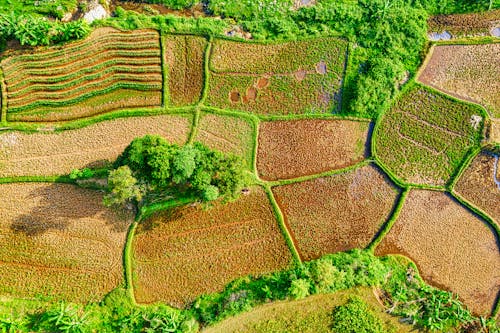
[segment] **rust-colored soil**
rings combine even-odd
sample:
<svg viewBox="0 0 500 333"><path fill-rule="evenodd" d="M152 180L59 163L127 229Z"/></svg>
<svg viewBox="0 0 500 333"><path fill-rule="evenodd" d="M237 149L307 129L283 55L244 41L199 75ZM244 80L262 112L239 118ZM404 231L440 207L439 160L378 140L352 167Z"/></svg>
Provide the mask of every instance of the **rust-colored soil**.
<svg viewBox="0 0 500 333"><path fill-rule="evenodd" d="M239 92L237 91L231 91L230 94L229 98L232 103L235 103L239 102L241 97Z"/></svg>
<svg viewBox="0 0 500 333"><path fill-rule="evenodd" d="M0 177L44 175L56 175L67 174L73 169L88 166L99 166L114 160L134 138L148 134L155 134L163 136L170 141L181 144L186 142L190 129L191 121L189 117L163 115L159 116L123 118L94 124L84 128L56 133L43 133L27 134L20 132L3 132L0 136Z"/></svg>
<svg viewBox="0 0 500 333"><path fill-rule="evenodd" d="M369 123L341 120L294 120L292 121L280 121L262 122L259 131L259 141L257 163L257 167L262 178L267 180L286 179L342 168L356 163L364 159L369 154L368 149Z"/></svg>
<svg viewBox="0 0 500 333"><path fill-rule="evenodd" d="M104 295L122 283L123 272L122 261L122 253L127 229L132 219L132 214L117 213L102 207L102 194L92 190L88 190L65 184L39 184L18 183L0 185L0 195L2 202L0 209L0 294L18 297L33 297L41 295L59 300L81 302L100 301Z"/></svg>
<svg viewBox="0 0 500 333"><path fill-rule="evenodd" d="M235 202L224 205L217 204L212 209L204 210L199 207L185 207L158 213L140 224L134 239L133 247L135 283L135 295L138 302L145 303L164 301L176 306L185 306L201 294L219 291L229 282L238 277L250 274L260 274L286 268L292 259L280 230L265 192L259 188L252 188L250 193L242 196Z"/></svg>
<svg viewBox="0 0 500 333"><path fill-rule="evenodd" d="M480 153L474 160L467 170L463 174L455 187L456 191L470 202L485 211L490 216L500 225L500 186L495 181L500 182L500 178L498 174L498 169L500 169L500 164L492 153ZM495 168L496 163L497 174L494 174Z"/></svg>
<svg viewBox="0 0 500 333"><path fill-rule="evenodd" d="M495 299L500 288L500 262L499 243L492 230L486 223L444 193L419 190L414 190L409 194L397 221L389 233L376 250L376 255L397 254L402 254L409 257L416 262L423 278L431 284L457 293L464 302L473 312L483 315L489 315L493 307Z"/></svg>
<svg viewBox="0 0 500 333"><path fill-rule="evenodd" d="M351 172L273 188L273 191L296 241L302 258L306 260L316 259L326 254L358 248L363 248L367 246L391 213L398 194L395 188L378 169L372 166L367 166L355 170Z"/></svg>

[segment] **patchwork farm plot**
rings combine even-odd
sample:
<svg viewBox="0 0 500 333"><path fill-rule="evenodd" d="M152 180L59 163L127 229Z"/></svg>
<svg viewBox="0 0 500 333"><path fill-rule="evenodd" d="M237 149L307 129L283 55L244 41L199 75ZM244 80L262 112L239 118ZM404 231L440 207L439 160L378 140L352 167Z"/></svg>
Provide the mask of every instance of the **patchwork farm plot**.
<svg viewBox="0 0 500 333"><path fill-rule="evenodd" d="M448 32L454 37L465 37L473 35L483 36L486 35L494 35L499 33L494 28L498 29L498 19L500 16L500 10L492 10L484 12L463 14L441 15L431 16L428 21L429 31L440 33L444 31Z"/></svg>
<svg viewBox="0 0 500 333"><path fill-rule="evenodd" d="M164 137L171 142L182 144L186 142L189 134L192 120L190 116L180 116L163 115L159 116L123 118L95 124L79 129L53 133L43 133L27 134L16 131L0 134L0 177L39 176L61 175L70 173L74 168L93 167L101 167L113 161L134 138L148 134L156 134Z"/></svg>
<svg viewBox="0 0 500 333"><path fill-rule="evenodd" d="M292 42L271 44L267 45L237 42L224 40L217 40L213 43L210 58L210 82L206 104L215 107L229 109L235 109L260 114L287 114L320 113L335 111L339 104L339 99L346 58L347 42L333 38L326 38Z"/></svg>
<svg viewBox="0 0 500 333"><path fill-rule="evenodd" d="M2 199L0 212L0 294L9 296L31 298L41 294L54 299L79 302L100 301L102 297L122 283L123 277L122 254L126 233L133 216L124 212L118 213L102 207L102 195L91 190L79 188L73 185L42 183L34 184L18 183L0 185L0 195Z"/></svg>
<svg viewBox="0 0 500 333"><path fill-rule="evenodd" d="M305 260L316 259L326 254L368 246L383 224L389 217L398 195L398 191L382 173L375 167L368 165L349 172L288 185L274 187L273 192L284 215L293 237L296 241L301 257Z"/></svg>
<svg viewBox="0 0 500 333"><path fill-rule="evenodd" d="M418 78L423 83L460 98L482 104L488 110L492 117L500 118L500 83L498 79L500 76L500 60L498 56L500 52L500 43L494 44L466 45L438 45L433 48L426 65Z"/></svg>
<svg viewBox="0 0 500 333"><path fill-rule="evenodd" d="M442 186L446 184L463 161L470 149L479 145L484 120L482 111L479 107L459 102L421 86L416 86L404 94L382 118L375 132L374 144L376 149L376 155L387 168L404 182L426 185Z"/></svg>
<svg viewBox="0 0 500 333"><path fill-rule="evenodd" d="M484 315L489 315L493 308L497 295L500 290L500 254L498 248L498 239L493 229L481 219L463 207L446 194L438 192L419 190L412 190L409 195L395 224L387 236L376 250L376 254L380 255L393 254L403 254L415 261L423 278L432 284L457 293L465 303L469 307L475 312Z"/></svg>
<svg viewBox="0 0 500 333"><path fill-rule="evenodd" d="M137 300L142 303L162 301L178 306L184 306L200 294L218 291L235 278L249 274L260 274L286 268L292 261L291 255L281 234L271 206L265 192L260 187L255 187L237 201L226 205L219 205L206 211L198 207L188 207L162 212L142 222L135 236L133 247L135 283L135 295Z"/></svg>

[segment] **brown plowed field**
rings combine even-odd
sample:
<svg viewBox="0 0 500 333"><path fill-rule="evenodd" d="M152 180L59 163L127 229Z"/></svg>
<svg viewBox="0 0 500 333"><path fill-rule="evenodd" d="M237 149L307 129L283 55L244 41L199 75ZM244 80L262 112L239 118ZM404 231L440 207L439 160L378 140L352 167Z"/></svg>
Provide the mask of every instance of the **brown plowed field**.
<svg viewBox="0 0 500 333"><path fill-rule="evenodd" d="M243 195L235 202L217 206L207 210L191 206L160 212L139 225L134 241L133 247L135 283L135 295L138 302L145 303L164 301L176 306L184 306L201 294L219 291L233 279L250 274L260 274L286 268L292 259L283 237L266 194L261 188L254 187L249 194Z"/></svg>
<svg viewBox="0 0 500 333"><path fill-rule="evenodd" d="M33 297L41 295L59 300L81 302L100 301L104 295L122 283L123 272L122 261L122 254L127 229L133 218L133 214L117 213L102 207L102 194L92 190L88 190L65 184L39 184L18 183L0 185L0 195L2 202L0 209L0 284L0 294L16 297Z"/></svg>
<svg viewBox="0 0 500 333"><path fill-rule="evenodd" d="M500 14L500 10L490 10L485 12L462 14L443 15L431 16L428 20L429 31L437 32L439 33L446 30L455 37L458 37L474 35L489 35L492 28L496 25L498 25Z"/></svg>
<svg viewBox="0 0 500 333"><path fill-rule="evenodd" d="M427 282L438 287L455 292L473 312L483 315L489 315L493 307L495 299L500 288L500 257L498 240L495 236L493 230L483 221L444 193L419 190L413 190L409 194L398 219L389 233L376 250L376 255L399 254L407 256L416 262L422 276Z"/></svg>
<svg viewBox="0 0 500 333"><path fill-rule="evenodd" d="M361 161L369 154L369 123L343 120L294 120L290 121L278 121L262 122L259 129L257 165L260 176L267 180L286 179L298 177L346 167Z"/></svg>
<svg viewBox="0 0 500 333"><path fill-rule="evenodd" d="M399 192L394 187L378 169L372 166L365 166L350 172L303 182L273 188L273 192L284 214L287 223L296 241L302 258L306 260L316 259L326 254L366 247L390 215Z"/></svg>
<svg viewBox="0 0 500 333"><path fill-rule="evenodd" d="M460 98L483 104L493 117L500 117L500 78L500 59L497 54L500 54L500 43L495 44L473 45L445 45L435 46L425 68L420 75L418 79L425 84L429 85Z"/></svg>
<svg viewBox="0 0 500 333"><path fill-rule="evenodd" d="M20 132L5 132L0 135L0 177L68 174L72 169L84 167L90 165L96 166L113 161L134 138L148 134L154 134L161 135L171 142L182 144L186 142L190 131L191 121L190 117L166 115L146 117L131 117L101 122L79 129L53 133L43 133L27 134Z"/></svg>
<svg viewBox="0 0 500 333"><path fill-rule="evenodd" d="M205 144L212 149L216 149L225 153L231 153L243 158L248 166L252 167L253 143L253 134L255 130L252 124L243 119L235 117L210 114L202 114L199 122L196 140Z"/></svg>
<svg viewBox="0 0 500 333"><path fill-rule="evenodd" d="M207 40L201 37L178 35L170 35L165 38L165 48L166 62L168 70L170 105L177 106L193 104L199 101L204 84L204 56L207 45Z"/></svg>
<svg viewBox="0 0 500 333"><path fill-rule="evenodd" d="M457 183L454 189L462 196L477 207L483 210L490 216L500 225L500 185L496 184L495 181L500 182L500 164L492 153L481 153L476 157ZM494 175L495 168L495 164L497 164L496 171Z"/></svg>

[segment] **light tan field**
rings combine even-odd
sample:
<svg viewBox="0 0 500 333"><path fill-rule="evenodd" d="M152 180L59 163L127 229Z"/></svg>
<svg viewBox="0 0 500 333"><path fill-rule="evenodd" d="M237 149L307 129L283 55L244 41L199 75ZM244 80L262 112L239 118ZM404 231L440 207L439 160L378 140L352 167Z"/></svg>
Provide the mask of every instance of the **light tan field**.
<svg viewBox="0 0 500 333"><path fill-rule="evenodd" d="M73 169L88 166L99 166L114 160L134 138L149 134L163 135L167 140L181 144L186 142L190 131L191 121L190 117L166 115L160 116L123 118L94 124L84 128L54 133L45 133L27 134L20 132L5 132L0 135L0 177L68 174Z"/></svg>
<svg viewBox="0 0 500 333"><path fill-rule="evenodd" d="M389 233L376 250L376 255L397 254L403 254L415 261L424 280L437 287L455 292L474 313L482 315L490 315L500 287L500 257L498 241L491 228L483 221L444 193L420 190L413 190L409 194L398 219Z"/></svg>
<svg viewBox="0 0 500 333"><path fill-rule="evenodd" d="M40 295L58 300L81 302L98 301L107 293L118 286L123 281L122 253L127 229L132 219L132 214L117 213L102 207L102 194L92 190L83 189L72 185L43 183L0 184L0 195L2 202L0 209L0 284L0 294L15 297L33 297Z"/></svg>

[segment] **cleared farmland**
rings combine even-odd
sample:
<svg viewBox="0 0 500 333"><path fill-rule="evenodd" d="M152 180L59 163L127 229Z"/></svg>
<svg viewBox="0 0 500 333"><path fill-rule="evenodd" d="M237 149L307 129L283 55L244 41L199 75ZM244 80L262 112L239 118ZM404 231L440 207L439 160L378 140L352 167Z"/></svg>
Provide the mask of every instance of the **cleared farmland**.
<svg viewBox="0 0 500 333"><path fill-rule="evenodd" d="M459 204L446 194L439 192L416 190L410 192L399 216L391 230L376 250L376 254L380 255L391 254L403 254L415 261L423 278L432 285L457 293L467 306L476 313L483 315L489 315L493 307L495 299L500 288L500 257L498 241L490 227L483 221Z"/></svg>
<svg viewBox="0 0 500 333"><path fill-rule="evenodd" d="M214 40L210 60L210 85L206 104L217 107L242 110L259 114L299 114L311 112L317 113L332 112L338 105L346 57L347 45L345 41L333 38L319 38L304 41L270 44L243 43L224 40Z"/></svg>
<svg viewBox="0 0 500 333"><path fill-rule="evenodd" d="M382 118L374 137L377 157L398 177L406 182L418 184L437 185L445 185L452 175L463 161L470 148L478 144L484 122L481 111L478 107L455 101L445 96L425 88L417 86L404 94Z"/></svg>
<svg viewBox="0 0 500 333"><path fill-rule="evenodd" d="M485 152L480 154L476 157L457 183L454 189L462 196L470 202L483 210L488 214L500 225L500 166L497 155Z"/></svg>
<svg viewBox="0 0 500 333"><path fill-rule="evenodd" d="M156 214L139 225L133 244L135 287L135 295L138 302L145 303L164 301L176 306L184 306L200 294L218 291L235 278L249 274L260 274L286 268L292 259L291 255L281 234L266 194L260 187L253 187L249 194L243 195L236 201L225 205L216 204L213 208L207 210L190 206L161 212Z"/></svg>
<svg viewBox="0 0 500 333"><path fill-rule="evenodd" d="M369 123L343 120L293 120L289 121L279 121L261 122L259 130L257 167L262 179L271 180L292 178L342 168L359 162L369 155Z"/></svg>
<svg viewBox="0 0 500 333"><path fill-rule="evenodd" d="M43 295L54 299L79 302L100 301L104 295L122 283L123 272L122 263L122 251L128 226L133 218L132 214L119 213L106 209L102 205L102 194L70 185L41 183L35 184L18 183L0 185L0 194L2 201L0 208L0 290L1 294L16 297L32 297Z"/></svg>
<svg viewBox="0 0 500 333"><path fill-rule="evenodd" d="M196 103L200 99L204 83L204 60L205 50L207 46L207 40L201 37L181 35L167 35L164 39L166 61L168 74L167 73L170 99L170 104L174 106L188 105Z"/></svg>
<svg viewBox="0 0 500 333"><path fill-rule="evenodd" d="M50 47L38 50L35 54L15 54L4 59L0 64L4 72L7 89L8 116L8 121L53 121L79 118L122 108L153 106L161 106L162 84L159 33L152 30L137 30L132 33L118 31L110 28L96 29L90 37L82 41L59 47Z"/></svg>
<svg viewBox="0 0 500 333"><path fill-rule="evenodd" d="M500 77L500 59L498 55L500 52L500 43L494 44L468 45L443 45L435 46L425 68L419 76L419 80L423 83L431 86L460 98L483 104L493 117L500 117L500 82L497 77Z"/></svg>
<svg viewBox="0 0 500 333"><path fill-rule="evenodd" d="M243 158L248 166L252 166L253 147L254 143L253 137L254 129L253 125L244 119L236 117L216 115L207 113L203 113L200 118L197 131L196 141L202 142L212 149L216 149L225 153L231 153Z"/></svg>
<svg viewBox="0 0 500 333"><path fill-rule="evenodd" d="M500 16L500 10L490 10L483 12L462 14L442 15L431 16L428 20L429 31L438 32L447 31L455 37L464 37L474 35L490 35L492 32L492 28L498 25L498 19Z"/></svg>
<svg viewBox="0 0 500 333"><path fill-rule="evenodd" d="M148 134L155 134L163 136L169 141L181 144L186 142L191 127L191 118L186 116L161 115L161 116L123 118L114 120L101 122L79 129L53 133L42 133L28 134L14 131L0 134L0 177L28 176L39 175L56 175L67 174L73 169L88 166L101 166L114 160L134 138Z"/></svg>
<svg viewBox="0 0 500 333"><path fill-rule="evenodd" d="M273 192L284 214L287 223L297 244L302 258L306 260L316 259L326 254L358 248L363 248L367 246L391 213L398 194L396 189L378 169L372 166L365 166L350 172L289 185L274 187Z"/></svg>

